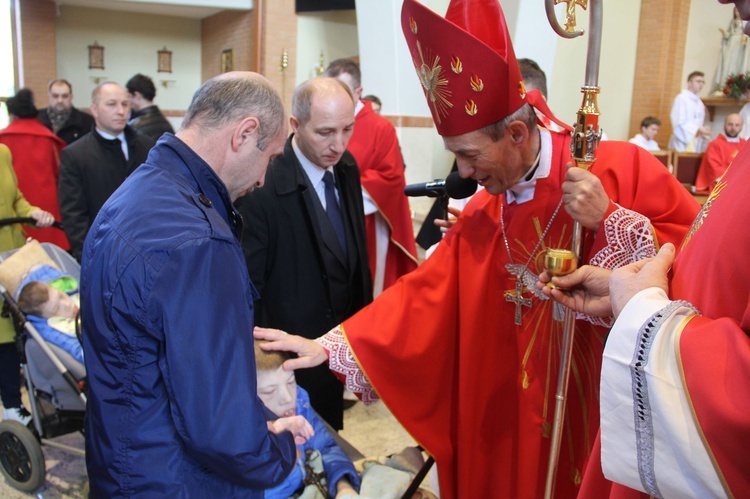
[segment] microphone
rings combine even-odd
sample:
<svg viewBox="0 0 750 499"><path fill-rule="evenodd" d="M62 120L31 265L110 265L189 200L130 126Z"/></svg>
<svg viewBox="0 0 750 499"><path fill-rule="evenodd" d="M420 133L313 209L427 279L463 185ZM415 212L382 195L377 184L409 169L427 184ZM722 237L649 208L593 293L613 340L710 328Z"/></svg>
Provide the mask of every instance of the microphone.
<svg viewBox="0 0 750 499"><path fill-rule="evenodd" d="M453 172L444 180L436 180L429 182L407 185L404 190L405 196L416 197L422 196L435 197L439 197L444 195L454 199L463 199L468 197L475 193L477 189L477 182L471 178L465 179L461 178L458 172Z"/></svg>

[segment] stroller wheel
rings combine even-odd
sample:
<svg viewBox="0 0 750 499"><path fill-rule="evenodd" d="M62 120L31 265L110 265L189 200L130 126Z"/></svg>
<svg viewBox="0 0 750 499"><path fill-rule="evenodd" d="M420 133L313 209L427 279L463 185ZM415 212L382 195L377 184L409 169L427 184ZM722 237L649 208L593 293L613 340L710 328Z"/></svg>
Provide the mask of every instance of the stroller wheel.
<svg viewBox="0 0 750 499"><path fill-rule="evenodd" d="M46 472L45 462L40 443L29 429L17 422L8 420L0 422L0 470L8 483L18 490L29 492L36 490L44 483Z"/></svg>

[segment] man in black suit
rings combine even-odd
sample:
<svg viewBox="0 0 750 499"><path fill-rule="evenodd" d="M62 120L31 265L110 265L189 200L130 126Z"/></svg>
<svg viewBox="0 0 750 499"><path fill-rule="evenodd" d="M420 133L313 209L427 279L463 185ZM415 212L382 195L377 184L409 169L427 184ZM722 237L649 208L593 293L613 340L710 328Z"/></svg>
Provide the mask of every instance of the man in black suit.
<svg viewBox="0 0 750 499"><path fill-rule="evenodd" d="M357 311L372 300L372 285L368 266L362 196L359 171L354 159L346 149L354 124L354 100L347 86L332 78L318 78L301 83L294 92L290 122L294 132L287 141L283 155L272 162L266 175L264 186L239 199L236 204L245 222L242 242L251 279L261 296L256 308L257 326L277 328L309 338L318 337ZM313 408L336 430L343 428L343 386L325 366L296 372L298 383L309 392Z"/></svg>
<svg viewBox="0 0 750 499"><path fill-rule="evenodd" d="M130 109L130 99L125 89L113 82L104 82L95 87L92 93L91 111L95 122L94 129L61 151L58 186L59 206L64 229L70 243L70 253L80 262L86 236L99 210L105 202L133 171L145 161L155 141L149 137L138 133L126 124Z"/></svg>

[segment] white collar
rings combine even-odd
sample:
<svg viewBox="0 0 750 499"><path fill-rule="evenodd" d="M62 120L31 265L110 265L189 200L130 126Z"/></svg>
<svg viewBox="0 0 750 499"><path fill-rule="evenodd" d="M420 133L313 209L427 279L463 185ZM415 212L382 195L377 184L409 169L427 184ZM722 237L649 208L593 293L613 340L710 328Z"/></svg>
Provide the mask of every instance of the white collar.
<svg viewBox="0 0 750 499"><path fill-rule="evenodd" d="M741 137L738 135L737 137L731 138L727 136L726 135L724 132L721 132L721 135L723 135L727 142L732 143L738 143L741 141Z"/></svg>
<svg viewBox="0 0 750 499"><path fill-rule="evenodd" d="M126 143L125 135L124 131L119 133L118 135L112 135L103 131L97 127L95 129L98 134L104 138L108 140L114 140L115 138L119 139L122 143Z"/></svg>
<svg viewBox="0 0 750 499"><path fill-rule="evenodd" d="M330 170L333 175L333 165L326 168L321 168L310 161L300 150L296 140L296 136L291 138L293 150L296 156L316 192L320 186L323 185L323 177L325 172Z"/></svg>
<svg viewBox="0 0 750 499"><path fill-rule="evenodd" d="M551 133L546 128L538 127L540 134L540 143L541 147L539 164L532 178L527 181L523 179L510 188L506 192L506 199L509 204L513 202L520 204L527 202L533 199L537 180L548 178L551 170L552 152L552 144Z"/></svg>

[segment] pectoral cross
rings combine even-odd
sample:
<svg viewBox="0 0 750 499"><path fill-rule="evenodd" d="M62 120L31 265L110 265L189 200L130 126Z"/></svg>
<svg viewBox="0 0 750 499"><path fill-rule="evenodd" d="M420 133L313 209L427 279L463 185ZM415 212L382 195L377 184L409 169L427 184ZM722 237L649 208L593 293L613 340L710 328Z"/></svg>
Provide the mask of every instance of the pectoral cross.
<svg viewBox="0 0 750 499"><path fill-rule="evenodd" d="M588 0L554 0L555 5L562 3L566 3L566 16L565 27L566 31L571 33L575 32L576 24L576 20L575 9L576 5L581 6L585 11L587 8Z"/></svg>
<svg viewBox="0 0 750 499"><path fill-rule="evenodd" d="M509 290L504 293L506 301L515 303L516 310L515 311L515 325L522 325L522 306L531 307L533 301L529 298L523 298L523 282L517 281L515 286L515 290Z"/></svg>

